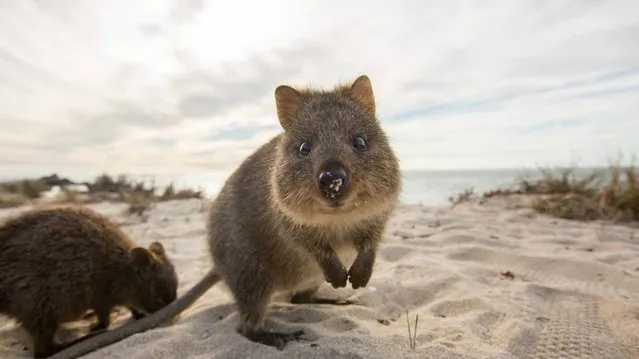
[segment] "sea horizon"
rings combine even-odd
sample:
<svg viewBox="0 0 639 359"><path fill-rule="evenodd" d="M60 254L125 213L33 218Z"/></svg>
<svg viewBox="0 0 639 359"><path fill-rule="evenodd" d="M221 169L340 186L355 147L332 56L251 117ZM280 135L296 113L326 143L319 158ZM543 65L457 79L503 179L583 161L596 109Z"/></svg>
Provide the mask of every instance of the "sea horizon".
<svg viewBox="0 0 639 359"><path fill-rule="evenodd" d="M532 179L538 178L542 174L538 168L520 168L488 169L454 169L402 170L403 188L400 198L402 204L422 204L430 206L448 205L450 197L472 188L476 193L480 193L499 188L512 188L520 176L527 176ZM215 197L232 171L217 172L193 172L181 174L125 174L130 180L143 181L148 184L152 183L161 188L173 183L177 189L184 188L192 188L202 190L207 197ZM67 178L74 182L91 182L99 175L67 176L64 172L55 173L62 178ZM579 177L595 170L606 169L605 165L596 167L553 167L552 169L572 168ZM54 173L43 173L42 175L29 177L11 176L0 177L0 181L17 180L27 178L31 179L49 176ZM116 173L107 173L115 179L119 175Z"/></svg>

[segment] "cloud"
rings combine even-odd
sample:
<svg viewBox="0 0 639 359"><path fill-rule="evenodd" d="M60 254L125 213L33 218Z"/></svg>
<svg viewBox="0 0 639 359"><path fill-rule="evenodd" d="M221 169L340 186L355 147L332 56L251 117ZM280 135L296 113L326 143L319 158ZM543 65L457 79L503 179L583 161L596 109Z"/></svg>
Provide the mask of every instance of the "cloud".
<svg viewBox="0 0 639 359"><path fill-rule="evenodd" d="M230 63L224 63L222 70L212 71L199 68L192 65L187 67L189 72L171 79L171 85L174 92L181 95L177 106L180 114L186 117L200 118L220 115L246 105L252 105L266 97L272 97L274 87L280 78L290 78L300 71L300 63L310 60L321 60L323 54L310 47L306 47L293 51L274 51L270 54L262 53L253 56L245 61ZM296 59L295 63L287 62L291 57ZM269 61L266 57L270 55L274 59Z"/></svg>
<svg viewBox="0 0 639 359"><path fill-rule="evenodd" d="M273 89L280 84L328 87L366 73L373 81L379 114L405 169L509 167L564 164L578 159L582 165L602 164L620 151L639 153L639 128L639 50L635 39L639 38L639 2L493 0L479 3L456 1L407 1L392 3L380 0L342 2L330 1L237 1L233 2L158 0L88 2L80 4L67 0L44 1L6 1L0 7L0 126L5 130L0 133L0 172L35 172L63 168L73 173L106 171L182 173L196 171L229 171L261 144L280 131L273 101Z"/></svg>
<svg viewBox="0 0 639 359"><path fill-rule="evenodd" d="M171 16L176 20L184 20L189 19L193 15L198 14L204 8L205 4L205 0L173 0L171 12Z"/></svg>

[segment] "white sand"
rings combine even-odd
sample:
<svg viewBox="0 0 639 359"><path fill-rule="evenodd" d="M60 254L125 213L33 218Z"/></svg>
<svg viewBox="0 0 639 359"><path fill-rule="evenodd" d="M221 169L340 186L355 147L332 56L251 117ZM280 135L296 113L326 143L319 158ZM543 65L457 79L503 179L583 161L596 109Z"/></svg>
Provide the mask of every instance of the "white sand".
<svg viewBox="0 0 639 359"><path fill-rule="evenodd" d="M527 209L506 209L515 199L502 198L483 205L468 203L453 208L401 207L390 225L368 289L334 289L326 284L321 293L356 300L353 306L295 305L278 302L272 304L267 325L273 328L290 330L305 329L309 341L292 343L282 351L250 342L235 332L237 317L229 295L222 285L215 286L173 324L139 334L89 355L84 358L180 358L533 358L639 358L639 231L628 227L566 221L536 215ZM156 239L162 240L175 261L180 279L180 293L189 289L209 268L204 228L205 213L199 200L162 203L150 212L148 221L122 215L123 206L104 203L92 206L125 224L124 228L141 245ZM24 333L11 320L0 321L0 358L29 357L28 342ZM409 310L411 323L419 316L415 351L409 348L405 309ZM128 314L123 310L111 327L119 326ZM82 321L69 326L85 330L90 321ZM1 217L16 210L2 210ZM501 274L506 271L512 272L513 278ZM61 335L69 335L75 332L66 330Z"/></svg>

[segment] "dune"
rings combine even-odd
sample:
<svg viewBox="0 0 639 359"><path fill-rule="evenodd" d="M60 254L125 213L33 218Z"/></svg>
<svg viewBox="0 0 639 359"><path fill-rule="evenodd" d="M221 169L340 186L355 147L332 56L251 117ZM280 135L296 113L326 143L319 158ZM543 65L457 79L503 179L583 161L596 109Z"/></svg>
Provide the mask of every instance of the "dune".
<svg viewBox="0 0 639 359"><path fill-rule="evenodd" d="M639 358L639 232L632 227L594 222L586 223L546 217L520 206L521 199L511 197L465 203L452 207L400 206L389 226L369 286L361 289L322 287L323 295L353 300L350 306L296 305L274 300L269 311L267 326L279 330L304 330L307 334L302 341L290 343L283 351L251 342L235 332L237 316L230 296L223 285L216 285L174 322L129 338L83 357L88 359L117 358L145 359L158 358L444 358ZM174 261L179 275L181 294L193 286L210 267L205 238L205 207L198 199L160 203L144 217L124 215L122 204L99 203L90 206L114 219L141 245L161 239ZM29 358L31 354L27 335L11 320L2 317L0 321L0 358ZM69 324L58 333L62 340L84 334L93 317ZM114 311L112 329L128 320L128 311ZM406 319L413 329L419 315L413 349L410 344ZM0 217L22 209L0 210Z"/></svg>

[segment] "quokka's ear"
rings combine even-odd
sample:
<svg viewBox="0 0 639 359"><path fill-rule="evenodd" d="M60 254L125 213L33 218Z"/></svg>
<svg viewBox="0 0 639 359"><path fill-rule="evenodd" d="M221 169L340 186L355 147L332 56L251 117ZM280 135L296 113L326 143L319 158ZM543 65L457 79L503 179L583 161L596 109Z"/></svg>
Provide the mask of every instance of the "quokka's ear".
<svg viewBox="0 0 639 359"><path fill-rule="evenodd" d="M164 257L166 255L164 247L159 241L154 241L149 245L148 250L154 254L160 256L160 257Z"/></svg>
<svg viewBox="0 0 639 359"><path fill-rule="evenodd" d="M150 265L154 260L151 253L146 248L140 247L136 247L130 250L129 255L131 262L137 267L143 268Z"/></svg>
<svg viewBox="0 0 639 359"><path fill-rule="evenodd" d="M292 122L297 115L301 107L303 100L302 96L298 91L291 87L286 85L279 85L274 92L278 119L282 127L285 131L289 129Z"/></svg>
<svg viewBox="0 0 639 359"><path fill-rule="evenodd" d="M351 95L361 104L372 114L375 115L376 109L374 94L370 80L367 75L361 75L354 81L350 89Z"/></svg>

